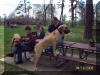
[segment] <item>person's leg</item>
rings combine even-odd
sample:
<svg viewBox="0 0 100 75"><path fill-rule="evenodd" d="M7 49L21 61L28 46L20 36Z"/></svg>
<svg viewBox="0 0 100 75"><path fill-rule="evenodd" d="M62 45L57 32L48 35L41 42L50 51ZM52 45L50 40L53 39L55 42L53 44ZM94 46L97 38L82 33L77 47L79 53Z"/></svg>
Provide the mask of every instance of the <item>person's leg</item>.
<svg viewBox="0 0 100 75"><path fill-rule="evenodd" d="M48 54L53 54L53 46L50 46L49 48L48 46L48 50L47 48L45 52Z"/></svg>
<svg viewBox="0 0 100 75"><path fill-rule="evenodd" d="M17 52L17 48L15 47L12 52L14 54L18 53Z"/></svg>
<svg viewBox="0 0 100 75"><path fill-rule="evenodd" d="M16 55L17 51L17 48L14 48L11 53L9 53L5 56L13 57L15 53Z"/></svg>
<svg viewBox="0 0 100 75"><path fill-rule="evenodd" d="M17 47L17 56L18 62L22 61L22 45L20 43Z"/></svg>
<svg viewBox="0 0 100 75"><path fill-rule="evenodd" d="M17 49L18 61L22 61L22 52L28 50L28 51L33 49L27 46L28 45L20 44L21 45L17 46Z"/></svg>
<svg viewBox="0 0 100 75"><path fill-rule="evenodd" d="M32 49L32 48L24 44L21 44L22 48L22 51L31 51Z"/></svg>
<svg viewBox="0 0 100 75"><path fill-rule="evenodd" d="M23 62L22 61L22 53L21 44L17 44L19 45L16 45L11 54L14 56L14 60L16 63L16 64L19 63ZM17 55L17 62L16 61L16 53Z"/></svg>
<svg viewBox="0 0 100 75"><path fill-rule="evenodd" d="M19 44L21 45L17 46L17 50L18 60L17 64L18 63L22 62L22 52L25 51L31 51L32 49L32 48L24 44Z"/></svg>
<svg viewBox="0 0 100 75"><path fill-rule="evenodd" d="M57 45L57 48L62 47L63 47L64 38L61 38L61 39Z"/></svg>

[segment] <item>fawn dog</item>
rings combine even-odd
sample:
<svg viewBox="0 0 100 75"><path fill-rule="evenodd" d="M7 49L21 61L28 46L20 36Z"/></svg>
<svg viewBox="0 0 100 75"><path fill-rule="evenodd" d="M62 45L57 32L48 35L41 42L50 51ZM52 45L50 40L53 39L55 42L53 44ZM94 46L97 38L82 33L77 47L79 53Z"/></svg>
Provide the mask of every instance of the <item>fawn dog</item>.
<svg viewBox="0 0 100 75"><path fill-rule="evenodd" d="M56 50L56 45L59 41L64 35L64 34L68 34L70 31L67 26L67 25L65 24L61 25L57 28L59 29L57 29L48 35L49 36L39 41L40 42L35 45L35 50L34 48L35 52L34 63L34 68L35 72L37 69L37 64L42 52L42 50L48 48L49 46L53 46L53 51L55 56L56 55L55 48Z"/></svg>

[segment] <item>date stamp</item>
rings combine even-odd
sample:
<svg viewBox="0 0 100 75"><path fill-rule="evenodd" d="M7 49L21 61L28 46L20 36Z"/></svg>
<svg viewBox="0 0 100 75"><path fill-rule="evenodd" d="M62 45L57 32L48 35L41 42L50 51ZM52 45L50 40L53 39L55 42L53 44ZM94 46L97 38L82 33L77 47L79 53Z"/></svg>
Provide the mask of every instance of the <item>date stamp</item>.
<svg viewBox="0 0 100 75"><path fill-rule="evenodd" d="M94 69L94 67L92 66L76 66L76 70L83 71L93 71Z"/></svg>

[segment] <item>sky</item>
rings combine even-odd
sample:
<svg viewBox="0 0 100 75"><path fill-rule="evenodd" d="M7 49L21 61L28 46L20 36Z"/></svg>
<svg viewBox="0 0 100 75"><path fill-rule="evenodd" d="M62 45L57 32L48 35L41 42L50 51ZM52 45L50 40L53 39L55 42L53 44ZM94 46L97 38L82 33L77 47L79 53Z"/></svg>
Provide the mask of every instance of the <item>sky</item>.
<svg viewBox="0 0 100 75"><path fill-rule="evenodd" d="M24 0L0 0L0 15L1 17L4 17L4 14L6 14L7 16L13 12L19 3L19 2ZM29 0L31 2L31 4L43 4L44 3L44 0ZM69 7L69 0L65 0L65 4L66 5L64 10L65 12L68 12L69 9L67 9ZM99 0L93 0L93 3L96 4L99 2ZM59 0L53 0L53 2L54 4L57 4L57 3ZM50 0L45 0L45 3L48 4L50 2ZM66 15L68 15L68 13ZM57 12L58 12L58 9ZM84 1L86 1L84 0ZM60 0L61 1L61 0Z"/></svg>

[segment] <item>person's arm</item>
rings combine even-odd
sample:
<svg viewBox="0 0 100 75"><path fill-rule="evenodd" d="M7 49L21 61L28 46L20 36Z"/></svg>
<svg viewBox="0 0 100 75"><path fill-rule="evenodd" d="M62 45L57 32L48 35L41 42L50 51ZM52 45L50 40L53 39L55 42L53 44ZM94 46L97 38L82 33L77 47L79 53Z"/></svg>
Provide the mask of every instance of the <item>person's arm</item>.
<svg viewBox="0 0 100 75"><path fill-rule="evenodd" d="M38 37L38 39L43 39L45 35L45 33L43 32L41 32Z"/></svg>
<svg viewBox="0 0 100 75"><path fill-rule="evenodd" d="M35 39L33 37L29 37L28 41L26 38L26 41L23 43L27 45L28 44L34 41L35 43Z"/></svg>
<svg viewBox="0 0 100 75"><path fill-rule="evenodd" d="M47 35L49 35L52 31L52 27L53 26L49 25Z"/></svg>
<svg viewBox="0 0 100 75"><path fill-rule="evenodd" d="M24 42L26 37L27 36L21 36L21 40L19 41Z"/></svg>

